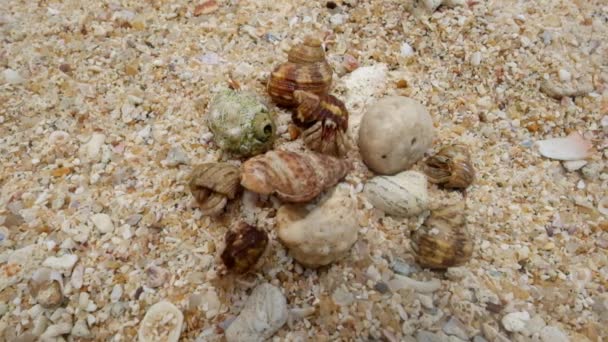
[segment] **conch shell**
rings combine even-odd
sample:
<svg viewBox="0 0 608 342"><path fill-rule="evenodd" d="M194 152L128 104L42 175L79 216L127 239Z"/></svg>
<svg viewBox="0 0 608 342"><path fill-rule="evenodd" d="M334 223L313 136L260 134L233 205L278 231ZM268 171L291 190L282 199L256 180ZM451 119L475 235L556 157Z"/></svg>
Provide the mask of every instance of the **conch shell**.
<svg viewBox="0 0 608 342"><path fill-rule="evenodd" d="M306 37L303 43L293 46L288 54L288 61L278 66L271 74L267 86L268 93L276 104L286 107L292 107L297 104L292 93L296 90L304 90L319 95L327 94L331 85L333 70L325 58L325 54L320 40L310 37Z"/></svg>
<svg viewBox="0 0 608 342"><path fill-rule="evenodd" d="M239 188L240 172L239 168L230 164L224 163L207 163L196 166L191 174L191 178L189 185L191 191L198 204L201 211L206 215L214 215L220 213L226 205L229 199L234 199Z"/></svg>
<svg viewBox="0 0 608 342"><path fill-rule="evenodd" d="M454 188L465 189L474 181L475 175L475 171L472 165L470 155L465 145L449 145L444 147L426 161L426 167L424 171L432 182L442 185L447 188Z"/></svg>
<svg viewBox="0 0 608 342"><path fill-rule="evenodd" d="M421 266L436 269L444 269L464 264L471 258L473 247L473 242L472 238L466 229L464 202L458 202L457 204L433 211L422 227L421 227L413 234L411 245L416 254L416 260Z"/></svg>
<svg viewBox="0 0 608 342"><path fill-rule="evenodd" d="M280 199L290 202L305 202L311 200L325 190L333 186L345 176L351 167L349 162L334 157L312 152L270 151L262 155L254 157L242 164L241 185L250 191L265 195L276 194Z"/></svg>
<svg viewBox="0 0 608 342"><path fill-rule="evenodd" d="M348 127L348 112L343 102L332 95L322 95L320 96L310 92L299 90L294 91L294 97L298 105L292 116L292 120L297 126L306 128L302 135L305 143L309 148L315 151L327 154L342 156L346 154L347 148L347 138L346 131Z"/></svg>

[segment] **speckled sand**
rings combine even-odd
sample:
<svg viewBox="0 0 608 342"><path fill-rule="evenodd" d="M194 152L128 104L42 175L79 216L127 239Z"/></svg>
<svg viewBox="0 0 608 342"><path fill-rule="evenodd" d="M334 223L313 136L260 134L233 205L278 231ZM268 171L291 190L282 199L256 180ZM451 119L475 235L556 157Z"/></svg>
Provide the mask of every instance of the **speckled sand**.
<svg viewBox="0 0 608 342"><path fill-rule="evenodd" d="M415 18L406 11L405 0L338 0L333 10L323 1L219 0L194 10L203 1L163 0L131 1L29 1L1 0L0 13L0 341L56 340L61 341L136 341L140 322L151 305L165 299L184 312L183 341L222 341L224 330L240 311L255 285L269 281L283 290L291 313L288 322L273 336L274 341L600 341L608 339L608 148L608 3L600 0L470 0L462 7L442 7L430 17ZM264 83L273 67L286 60L286 50L310 33L324 40L329 60L336 71L333 94L344 100L351 114L350 133L354 138L364 109L384 95L406 95L426 105L437 129L431 154L444 144L458 142L469 146L477 173L476 181L464 194L428 186L432 209L466 198L468 223L476 245L469 263L445 272L418 268L408 239L428 213L409 219L393 219L372 208L360 193L364 181L372 176L353 150L356 167L345 180L358 194L359 239L346 258L320 270L308 270L295 263L275 237L275 214L280 201L246 193L219 218L203 217L194 204L186 182L194 164L223 159L203 121L207 105L214 93L228 84L229 74L244 88L266 98ZM246 275L219 277L217 256L227 228L240 216L270 232L270 248L260 268ZM593 147L585 162L566 164L540 156L535 141L563 136L578 131ZM64 299L56 308L44 309L28 282L40 268L50 268L62 284ZM303 149L301 141L290 142L289 113L275 107L280 137L274 148ZM576 97L553 98L565 88Z"/></svg>

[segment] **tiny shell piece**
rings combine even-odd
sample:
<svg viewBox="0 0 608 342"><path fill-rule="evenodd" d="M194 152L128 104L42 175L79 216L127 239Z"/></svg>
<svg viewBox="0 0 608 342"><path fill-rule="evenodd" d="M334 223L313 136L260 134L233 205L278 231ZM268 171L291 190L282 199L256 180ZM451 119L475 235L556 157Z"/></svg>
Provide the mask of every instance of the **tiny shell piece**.
<svg viewBox="0 0 608 342"><path fill-rule="evenodd" d="M239 188L240 174L239 168L230 164L224 163L205 163L194 168L192 172L189 184L190 189L202 212L207 215L214 215L221 212L229 200L234 199Z"/></svg>
<svg viewBox="0 0 608 342"><path fill-rule="evenodd" d="M276 136L276 127L273 116L257 96L247 92L227 89L218 93L211 102L207 119L207 124L214 136L214 141L221 149L242 157L250 156L262 153L272 147Z"/></svg>
<svg viewBox="0 0 608 342"><path fill-rule="evenodd" d="M288 107L292 107L296 105L293 92L296 90L304 90L319 95L327 94L331 85L333 70L325 58L325 53L320 40L310 37L306 37L303 43L293 46L288 54L288 61L280 65L271 73L267 86L268 93L274 102L281 106Z"/></svg>
<svg viewBox="0 0 608 342"><path fill-rule="evenodd" d="M315 208L309 212L303 208L291 205L281 207L277 213L278 238L288 248L290 253L298 262L307 267L314 268L329 264L345 256L357 240L359 227L356 212L356 203L347 190L338 187L323 201Z"/></svg>
<svg viewBox="0 0 608 342"><path fill-rule="evenodd" d="M462 265L470 259L473 249L473 241L466 229L464 207L464 202L458 202L457 204L449 206L439 210L433 211L422 227L415 232L412 238L412 248L415 252L416 256L416 260L421 266L436 269L445 269L451 267Z"/></svg>
<svg viewBox="0 0 608 342"><path fill-rule="evenodd" d="M153 305L149 308L140 324L138 332L138 342L178 342L181 332L184 318L182 312L174 305L167 301L162 301Z"/></svg>
<svg viewBox="0 0 608 342"><path fill-rule="evenodd" d="M430 147L434 136L432 119L424 106L411 98L399 96L390 96L382 99L370 107L361 120L358 143L362 159L368 167L376 173L385 174L394 174L409 168L421 158Z"/></svg>
<svg viewBox="0 0 608 342"><path fill-rule="evenodd" d="M472 165L470 155L466 146L462 145L448 145L439 150L435 155L429 158L426 162L425 172L431 182L440 184L447 188L456 188L465 189L474 181L475 175L475 171Z"/></svg>
<svg viewBox="0 0 608 342"><path fill-rule="evenodd" d="M279 288L268 283L264 283L259 285L254 289L237 318L230 324L226 330L225 337L228 342L257 341L265 341L269 339L286 323L288 316L288 311L286 299Z"/></svg>
<svg viewBox="0 0 608 342"><path fill-rule="evenodd" d="M263 155L254 157L242 164L241 185L250 191L265 195L276 194L280 199L290 202L305 202L314 198L323 191L333 186L345 176L352 166L348 161L325 155L312 152L270 151Z"/></svg>
<svg viewBox="0 0 608 342"><path fill-rule="evenodd" d="M255 266L258 261L263 254L268 244L269 239L267 233L263 230L250 225L244 222L239 222L236 228L227 232L225 236L225 248L221 254L221 258L227 269L239 273L243 273L248 271Z"/></svg>
<svg viewBox="0 0 608 342"><path fill-rule="evenodd" d="M293 121L297 126L305 128L303 135L304 142L312 150L323 153L341 156L345 155L347 148L346 131L348 127L348 112L343 102L332 95L324 95L320 96L306 91L296 90L294 93L294 97L298 105L292 116Z"/></svg>
<svg viewBox="0 0 608 342"><path fill-rule="evenodd" d="M578 132L574 132L564 138L556 138L538 141L537 144L541 155L548 158L560 160L578 160L588 158L592 144L584 138Z"/></svg>
<svg viewBox="0 0 608 342"><path fill-rule="evenodd" d="M393 176L376 176L366 183L363 191L365 195L375 208L379 209L390 215L403 217L407 217L419 214L428 207L428 202L427 181L424 175L415 171L406 171Z"/></svg>

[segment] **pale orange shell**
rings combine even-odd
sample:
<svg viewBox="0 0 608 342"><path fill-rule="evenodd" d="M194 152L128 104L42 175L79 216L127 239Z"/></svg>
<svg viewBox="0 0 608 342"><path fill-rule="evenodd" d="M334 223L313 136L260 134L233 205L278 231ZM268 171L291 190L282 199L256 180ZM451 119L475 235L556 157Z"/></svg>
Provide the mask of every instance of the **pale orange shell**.
<svg viewBox="0 0 608 342"><path fill-rule="evenodd" d="M276 194L280 199L290 202L305 202L313 199L322 192L338 183L350 171L351 165L348 161L313 152L270 151L265 154L250 159L242 165L241 185L251 191L266 195Z"/></svg>

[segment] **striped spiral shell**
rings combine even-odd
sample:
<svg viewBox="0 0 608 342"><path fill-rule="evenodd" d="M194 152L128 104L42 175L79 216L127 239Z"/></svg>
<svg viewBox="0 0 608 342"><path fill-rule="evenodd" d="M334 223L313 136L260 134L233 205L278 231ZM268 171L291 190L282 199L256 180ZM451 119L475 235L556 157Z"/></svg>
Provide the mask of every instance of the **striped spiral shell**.
<svg viewBox="0 0 608 342"><path fill-rule="evenodd" d="M426 161L426 167L424 171L431 182L439 184L447 188L452 188L465 189L474 181L475 173L467 147L463 145L449 145L444 147Z"/></svg>
<svg viewBox="0 0 608 342"><path fill-rule="evenodd" d="M242 164L241 185L250 191L265 195L276 194L280 199L290 202L305 202L311 200L325 190L333 186L348 173L351 167L349 162L333 157L313 152L270 151L262 155L256 156Z"/></svg>
<svg viewBox="0 0 608 342"><path fill-rule="evenodd" d="M191 178L189 184L190 189L199 206L200 210L207 215L214 215L220 213L230 199L234 199L239 188L240 173L239 168L233 165L225 163L205 163L195 167L191 174Z"/></svg>
<svg viewBox="0 0 608 342"><path fill-rule="evenodd" d="M293 94L295 90L304 90L319 95L327 94L331 86L333 70L325 58L325 54L320 40L310 37L306 37L303 43L293 46L288 54L288 61L276 67L270 76L267 86L268 93L274 102L280 106L289 107L295 106L296 102Z"/></svg>

